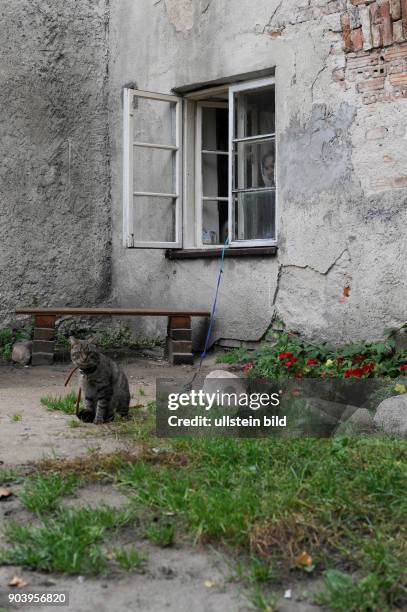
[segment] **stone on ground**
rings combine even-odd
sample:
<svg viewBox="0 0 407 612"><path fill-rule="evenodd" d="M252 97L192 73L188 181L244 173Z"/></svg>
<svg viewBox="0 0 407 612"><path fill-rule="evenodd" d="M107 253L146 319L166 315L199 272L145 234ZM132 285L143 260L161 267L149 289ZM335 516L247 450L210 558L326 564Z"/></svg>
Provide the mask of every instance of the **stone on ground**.
<svg viewBox="0 0 407 612"><path fill-rule="evenodd" d="M407 438L407 393L392 397L391 397L381 402L378 407L374 417L374 421L377 427L388 434Z"/></svg>
<svg viewBox="0 0 407 612"><path fill-rule="evenodd" d="M31 360L32 348L32 341L20 341L22 342L17 342L13 345L12 350L12 361L19 364L24 366L29 364Z"/></svg>

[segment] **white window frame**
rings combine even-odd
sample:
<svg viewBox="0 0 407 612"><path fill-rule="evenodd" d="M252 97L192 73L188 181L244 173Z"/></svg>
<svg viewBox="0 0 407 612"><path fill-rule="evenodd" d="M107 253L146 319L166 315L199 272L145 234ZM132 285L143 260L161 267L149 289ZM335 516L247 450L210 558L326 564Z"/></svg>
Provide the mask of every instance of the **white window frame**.
<svg viewBox="0 0 407 612"><path fill-rule="evenodd" d="M278 212L277 208L278 194L277 178L275 178L275 239L262 239L238 240L234 237L233 218L233 183L234 161L234 144L238 142L258 142L265 141L273 137L275 144L275 168L277 168L277 156L276 133L254 137L238 138L234 138L235 112L235 98L234 93L239 92L253 90L275 85L275 77L256 79L229 86L229 185L229 214L228 212L229 228L228 233L231 238L229 246L233 248L263 246L276 246L278 233Z"/></svg>
<svg viewBox="0 0 407 612"><path fill-rule="evenodd" d="M123 112L124 118L123 133L123 145L124 149L123 164L123 175L124 179L123 192L124 203L123 228L124 246L130 248L182 248L182 242L182 116L182 98L177 96L124 88ZM175 242L151 241L135 241L133 232L134 212L134 198L139 196L150 197L163 197L175 199ZM140 147L174 151L175 155L174 184L174 194L146 192L134 190L133 183L133 152L135 146ZM135 119L134 102L135 98L151 99L175 104L175 144L162 144L133 141L133 124Z"/></svg>
<svg viewBox="0 0 407 612"><path fill-rule="evenodd" d="M202 181L202 108L206 106L220 108L228 105L229 117L228 174L228 234L231 239L227 247L231 248L265 246L276 246L278 233L278 195L277 172L275 176L275 239L261 239L237 240L233 234L233 196L234 144L238 141L261 141L273 137L275 144L275 168L278 169L276 133L243 139L234 138L235 93L275 86L275 77L267 77L211 88L186 95L185 113L183 118L183 98L177 96L124 88L124 109L123 144L124 148L123 171L124 180L123 193L124 208L123 215L123 245L129 248L182 248L184 240L187 244L193 242L188 248L200 250L219 249L219 245L211 245L202 243L202 222L203 204ZM134 209L134 198L138 195L160 197L171 197L175 199L175 242L145 241L135 241L133 233ZM135 146L172 150L175 152L175 160L174 193L170 194L133 191L133 152ZM135 97L171 102L175 104L175 145L162 145L153 143L133 142L133 125L134 119L133 101ZM193 210L184 211L184 217L189 226L184 228L182 219L183 199L187 193L193 200ZM214 101L206 98L228 91L228 102ZM195 104L195 112L192 119L190 103ZM216 197L209 199L220 200Z"/></svg>
<svg viewBox="0 0 407 612"><path fill-rule="evenodd" d="M204 196L202 182L203 174L202 153L203 155L202 142L202 108L228 108L228 102L203 100L196 103L195 134L195 220L195 234L196 248L203 249L219 249L220 244L216 244L212 245L203 243L202 239L203 219L203 204L205 200L216 201L222 201L229 202L229 197L208 197ZM225 154L229 156L229 152L218 152L218 154Z"/></svg>

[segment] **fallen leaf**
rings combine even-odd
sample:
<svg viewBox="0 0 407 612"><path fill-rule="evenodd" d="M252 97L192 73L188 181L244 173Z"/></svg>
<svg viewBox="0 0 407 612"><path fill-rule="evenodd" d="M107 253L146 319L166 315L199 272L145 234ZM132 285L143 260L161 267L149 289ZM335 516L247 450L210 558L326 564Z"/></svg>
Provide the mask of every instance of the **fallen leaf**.
<svg viewBox="0 0 407 612"><path fill-rule="evenodd" d="M7 499L13 495L12 491L10 489L2 487L0 487L0 501L3 500Z"/></svg>
<svg viewBox="0 0 407 612"><path fill-rule="evenodd" d="M12 587L21 588L22 588L28 585L28 582L23 579L23 578L16 576L15 576L9 581L8 586Z"/></svg>
<svg viewBox="0 0 407 612"><path fill-rule="evenodd" d="M204 586L208 588L212 588L216 586L216 583L212 581L208 580L207 579L204 583Z"/></svg>
<svg viewBox="0 0 407 612"><path fill-rule="evenodd" d="M296 559L296 564L302 567L312 567L313 563L312 557L305 551L303 551Z"/></svg>
<svg viewBox="0 0 407 612"><path fill-rule="evenodd" d="M350 288L351 287L347 286L345 288L344 286L343 292L343 296L345 297L349 297L350 295Z"/></svg>

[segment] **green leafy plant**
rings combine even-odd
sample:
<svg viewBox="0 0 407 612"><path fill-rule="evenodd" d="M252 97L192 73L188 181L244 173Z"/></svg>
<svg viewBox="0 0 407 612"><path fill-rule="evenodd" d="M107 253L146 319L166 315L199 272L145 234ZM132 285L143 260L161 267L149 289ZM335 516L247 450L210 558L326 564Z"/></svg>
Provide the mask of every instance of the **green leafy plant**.
<svg viewBox="0 0 407 612"><path fill-rule="evenodd" d="M257 350L250 355L241 348L222 356L221 360L230 363L244 363L244 369L249 377L254 378L279 379L293 376L298 379L307 377L328 379L333 378L370 378L379 377L396 378L407 374L407 350L396 350L395 340L391 338L384 341L365 343L355 343L335 348L324 343L320 344L311 343L292 333L284 331L273 331L270 337L270 342L266 342Z"/></svg>

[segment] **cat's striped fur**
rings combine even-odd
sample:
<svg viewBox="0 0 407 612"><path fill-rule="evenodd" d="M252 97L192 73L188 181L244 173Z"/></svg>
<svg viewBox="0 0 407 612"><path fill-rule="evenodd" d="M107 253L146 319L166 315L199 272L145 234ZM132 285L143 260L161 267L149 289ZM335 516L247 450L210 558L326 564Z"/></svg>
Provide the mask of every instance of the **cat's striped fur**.
<svg viewBox="0 0 407 612"><path fill-rule="evenodd" d="M116 413L122 416L126 416L129 410L130 398L129 384L126 376L122 369L112 360L99 352L98 347L90 340L81 340L71 337L71 358L74 366L78 368L80 373L80 384L85 405L85 409L80 412L78 416L84 421L99 424L113 420Z"/></svg>

